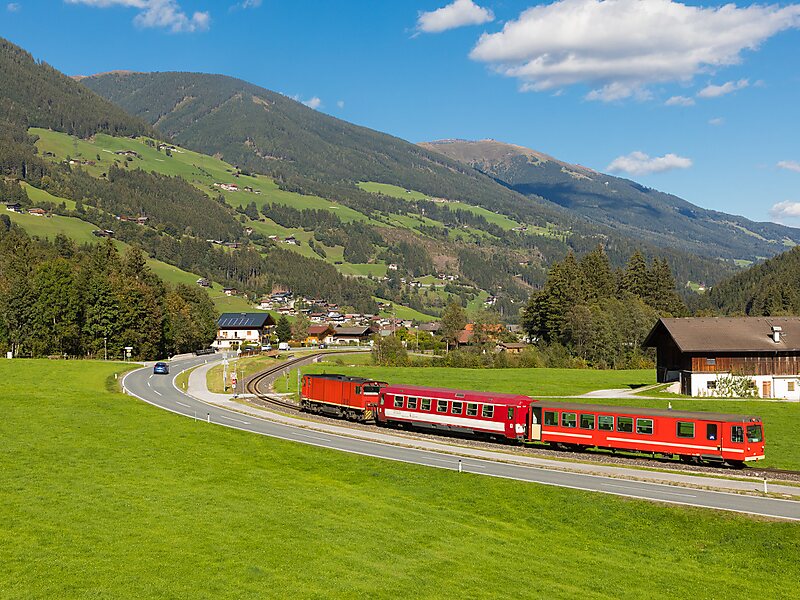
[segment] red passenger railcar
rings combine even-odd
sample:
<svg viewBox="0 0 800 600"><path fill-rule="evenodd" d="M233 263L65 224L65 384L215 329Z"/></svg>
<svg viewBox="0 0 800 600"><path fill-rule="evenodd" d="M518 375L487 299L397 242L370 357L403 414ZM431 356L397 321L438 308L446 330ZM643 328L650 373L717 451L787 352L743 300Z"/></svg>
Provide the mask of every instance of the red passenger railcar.
<svg viewBox="0 0 800 600"><path fill-rule="evenodd" d="M374 408L377 404L380 389L388 383L357 377L352 377L336 374L310 374L303 376L301 391L301 408L310 412L323 413L358 421L368 421L374 419Z"/></svg>
<svg viewBox="0 0 800 600"><path fill-rule="evenodd" d="M517 440L526 440L529 407L533 400L523 395L456 390L412 385L390 385L381 389L376 418L378 424L405 424L439 430L459 431Z"/></svg>
<svg viewBox="0 0 800 600"><path fill-rule="evenodd" d="M737 464L764 459L764 443L763 426L760 417L714 413L555 402L539 402L530 409L529 441L542 441L568 447L595 447L679 456L683 459L723 462Z"/></svg>

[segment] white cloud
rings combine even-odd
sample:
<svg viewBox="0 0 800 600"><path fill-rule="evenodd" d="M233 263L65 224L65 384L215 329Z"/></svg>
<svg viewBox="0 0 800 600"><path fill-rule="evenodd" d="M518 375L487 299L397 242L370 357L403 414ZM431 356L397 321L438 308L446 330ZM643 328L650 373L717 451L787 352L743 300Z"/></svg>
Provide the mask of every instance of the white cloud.
<svg viewBox="0 0 800 600"><path fill-rule="evenodd" d="M690 81L695 75L742 62L742 51L757 49L762 42L783 30L800 27L800 3L783 7L755 5L740 8L733 4L708 8L686 5L670 0L560 0L526 9L516 20L508 21L500 32L482 35L469 55L472 59L490 64L498 73L519 79L522 90L540 91L580 84L595 87L589 99L612 100L639 95L649 85L661 82Z"/></svg>
<svg viewBox="0 0 800 600"><path fill-rule="evenodd" d="M182 9L176 0L64 0L69 4L81 4L99 8L118 7L134 8L139 11L133 21L136 26L144 28L165 28L174 33L204 31L209 29L210 23L210 15L208 11L196 11L190 16Z"/></svg>
<svg viewBox="0 0 800 600"><path fill-rule="evenodd" d="M741 79L737 81L729 81L721 85L715 85L709 84L698 92L697 96L701 98L714 98L729 94L738 90L746 88L750 85L749 80L745 79Z"/></svg>
<svg viewBox="0 0 800 600"><path fill-rule="evenodd" d="M800 162L788 160L784 161L780 161L777 163L777 167L788 170L800 173Z"/></svg>
<svg viewBox="0 0 800 600"><path fill-rule="evenodd" d="M678 169L685 169L692 166L692 160L672 153L667 154L661 157L652 157L640 151L636 151L624 156L620 156L613 160L606 169L611 172L622 172L634 175L644 175Z"/></svg>
<svg viewBox="0 0 800 600"><path fill-rule="evenodd" d="M19 3L11 2L13 3L9 3L6 5L6 9L10 12L17 12L21 9L21 5Z"/></svg>
<svg viewBox="0 0 800 600"><path fill-rule="evenodd" d="M785 201L774 204L769 210L771 217L779 222L785 219L800 219L800 202Z"/></svg>
<svg viewBox="0 0 800 600"><path fill-rule="evenodd" d="M229 10L231 11L252 9L259 8L262 4L262 0L244 0L231 5Z"/></svg>
<svg viewBox="0 0 800 600"><path fill-rule="evenodd" d="M725 121L724 118L723 118L717 117L719 118L713 118L708 121L709 124L713 126L719 126L723 125Z"/></svg>
<svg viewBox="0 0 800 600"><path fill-rule="evenodd" d="M665 101L665 105L670 106L679 106L686 107L695 105L695 100L692 98L684 96L673 96Z"/></svg>
<svg viewBox="0 0 800 600"><path fill-rule="evenodd" d="M322 100L318 97L315 96L311 98L303 101L301 103L308 107L314 109L319 109L322 105Z"/></svg>
<svg viewBox="0 0 800 600"><path fill-rule="evenodd" d="M417 30L426 33L438 33L463 26L483 24L494 20L494 15L491 10L479 6L471 0L456 0L452 3L433 11L420 13L417 22Z"/></svg>
<svg viewBox="0 0 800 600"><path fill-rule="evenodd" d="M345 106L345 101L341 100L340 100L336 102L338 109L343 109Z"/></svg>

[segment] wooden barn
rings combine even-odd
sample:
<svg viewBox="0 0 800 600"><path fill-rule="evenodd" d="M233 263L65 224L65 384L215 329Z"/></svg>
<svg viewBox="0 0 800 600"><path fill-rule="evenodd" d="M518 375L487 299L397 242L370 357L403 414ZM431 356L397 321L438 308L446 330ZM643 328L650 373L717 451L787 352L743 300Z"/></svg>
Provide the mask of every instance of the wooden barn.
<svg viewBox="0 0 800 600"><path fill-rule="evenodd" d="M658 321L645 340L644 346L657 348L657 382L680 382L680 393L693 396L716 396L720 378L731 375L748 377L758 396L766 398L779 398L800 400L800 317L699 317L695 318L663 318Z"/></svg>

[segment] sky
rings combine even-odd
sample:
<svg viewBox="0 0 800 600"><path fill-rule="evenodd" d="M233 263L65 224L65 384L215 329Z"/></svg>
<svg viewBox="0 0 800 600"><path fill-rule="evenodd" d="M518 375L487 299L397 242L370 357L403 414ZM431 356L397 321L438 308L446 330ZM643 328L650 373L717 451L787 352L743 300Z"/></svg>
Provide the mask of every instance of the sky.
<svg viewBox="0 0 800 600"><path fill-rule="evenodd" d="M228 74L293 97L320 111L415 142L448 138L491 139L522 145L567 161L632 179L707 208L800 227L800 4L684 3L668 0L325 0L15 0L0 0L0 34L69 75L85 75L120 69L139 71L193 71Z"/></svg>

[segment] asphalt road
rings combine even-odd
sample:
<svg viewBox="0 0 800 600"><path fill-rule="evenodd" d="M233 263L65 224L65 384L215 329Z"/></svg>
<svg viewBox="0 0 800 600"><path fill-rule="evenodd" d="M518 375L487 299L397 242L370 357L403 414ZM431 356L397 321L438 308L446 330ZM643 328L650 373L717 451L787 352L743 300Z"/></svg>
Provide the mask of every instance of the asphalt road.
<svg viewBox="0 0 800 600"><path fill-rule="evenodd" d="M384 444L290 426L253 417L207 404L184 394L175 387L174 380L180 371L222 357L196 357L171 362L171 375L153 375L151 367L129 372L123 380L123 385L129 393L150 404L184 416L209 421L214 424L286 440L367 456L453 470L461 469L465 472L647 500L745 513L755 515L800 521L800 502L716 491L679 487L655 483L626 480L586 474L558 471L470 458L459 458L448 454Z"/></svg>

